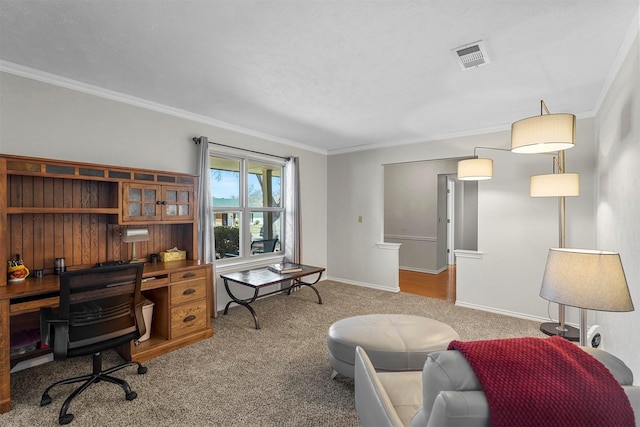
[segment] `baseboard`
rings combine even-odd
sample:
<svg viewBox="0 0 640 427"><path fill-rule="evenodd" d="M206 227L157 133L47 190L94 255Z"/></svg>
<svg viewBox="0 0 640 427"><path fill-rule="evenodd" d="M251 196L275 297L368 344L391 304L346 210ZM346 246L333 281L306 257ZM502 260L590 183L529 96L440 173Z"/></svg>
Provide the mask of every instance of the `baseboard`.
<svg viewBox="0 0 640 427"><path fill-rule="evenodd" d="M343 283L358 286L374 289L396 293L400 292L399 286L395 288L385 287L368 283L363 282L359 282L341 278L333 277L326 277L325 280L329 280Z"/></svg>
<svg viewBox="0 0 640 427"><path fill-rule="evenodd" d="M553 321L548 318L544 317L534 316L526 314L485 306L456 301L455 305L460 307L469 308L482 311L518 318L543 323ZM578 325L567 322L566 324L568 325L577 327Z"/></svg>
<svg viewBox="0 0 640 427"><path fill-rule="evenodd" d="M403 270L421 273L432 274L438 274L443 272L447 270L448 266L443 267L437 270L423 269L411 267L401 266L400 265L399 270Z"/></svg>

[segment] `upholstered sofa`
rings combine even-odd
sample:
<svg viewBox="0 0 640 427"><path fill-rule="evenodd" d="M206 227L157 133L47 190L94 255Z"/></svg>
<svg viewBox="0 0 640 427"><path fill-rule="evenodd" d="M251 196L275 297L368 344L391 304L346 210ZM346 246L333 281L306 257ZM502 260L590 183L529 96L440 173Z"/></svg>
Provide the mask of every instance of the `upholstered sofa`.
<svg viewBox="0 0 640 427"><path fill-rule="evenodd" d="M365 427L402 426L421 427L466 426L490 426L489 405L476 375L463 355L455 350L435 352L429 355L422 371L400 372L376 372L365 351L361 347L357 347L355 360L355 396L357 412L361 425ZM602 350L590 348L583 348L608 368L615 378L622 386L630 401L635 417L636 425L640 426L640 387L633 385L633 373L621 360Z"/></svg>

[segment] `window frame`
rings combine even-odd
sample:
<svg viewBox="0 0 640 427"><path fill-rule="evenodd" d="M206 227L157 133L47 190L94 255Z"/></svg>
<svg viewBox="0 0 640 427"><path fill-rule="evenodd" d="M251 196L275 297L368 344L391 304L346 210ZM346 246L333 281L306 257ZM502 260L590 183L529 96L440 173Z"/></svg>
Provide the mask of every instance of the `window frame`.
<svg viewBox="0 0 640 427"><path fill-rule="evenodd" d="M232 154L224 151L214 150L209 150L209 156L238 161L240 170L239 177L239 207L219 207L211 206L212 214L210 219L215 227L215 215L219 213L239 212L240 218L239 256L235 257L221 258L215 260L216 265L222 266L256 262L271 261L284 258L284 244L286 225L286 182L285 178L286 170L286 162L254 155L248 155ZM257 163L280 169L280 207L249 206L249 163ZM280 232L278 237L279 249L272 252L257 254L251 254L251 248L252 238L250 229L253 212L280 212ZM211 185L212 189L215 184L212 180Z"/></svg>

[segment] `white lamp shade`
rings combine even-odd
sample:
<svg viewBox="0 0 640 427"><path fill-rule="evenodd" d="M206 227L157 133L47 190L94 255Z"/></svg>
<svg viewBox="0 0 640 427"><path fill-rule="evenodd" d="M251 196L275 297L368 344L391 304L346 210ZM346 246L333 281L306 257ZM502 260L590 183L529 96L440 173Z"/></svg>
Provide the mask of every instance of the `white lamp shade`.
<svg viewBox="0 0 640 427"><path fill-rule="evenodd" d="M474 181L491 179L493 175L493 163L492 159L476 158L472 159L464 160L458 162L457 169L457 178L460 180L465 180Z"/></svg>
<svg viewBox="0 0 640 427"><path fill-rule="evenodd" d="M555 174L550 174L531 176L530 179L530 197L549 197L572 196L579 196L579 174L575 173L557 173Z"/></svg>
<svg viewBox="0 0 640 427"><path fill-rule="evenodd" d="M634 309L619 254L613 252L553 248L549 251L540 293L541 297L550 301L579 308L603 311L633 311Z"/></svg>
<svg viewBox="0 0 640 427"><path fill-rule="evenodd" d="M575 115L565 113L536 116L520 120L512 124L511 133L511 151L518 153L543 153L563 150L574 147L575 141L575 132L576 122Z"/></svg>

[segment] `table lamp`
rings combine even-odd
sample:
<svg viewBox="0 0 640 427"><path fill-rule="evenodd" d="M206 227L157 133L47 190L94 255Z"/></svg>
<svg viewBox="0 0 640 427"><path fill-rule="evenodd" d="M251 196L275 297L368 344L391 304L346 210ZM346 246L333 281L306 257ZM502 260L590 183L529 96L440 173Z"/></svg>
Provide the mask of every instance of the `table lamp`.
<svg viewBox="0 0 640 427"><path fill-rule="evenodd" d="M128 243L132 243L132 257L130 261L131 263L140 262L137 258L136 251L136 242L147 241L149 240L149 232L147 228L129 228L122 230L121 237L122 235L122 241Z"/></svg>
<svg viewBox="0 0 640 427"><path fill-rule="evenodd" d="M619 254L611 252L592 250L556 248L550 248L548 256L540 292L541 297L555 303L576 307L580 309L579 333L581 346L586 346L587 336L587 310L618 312L633 311L634 307L630 294Z"/></svg>

